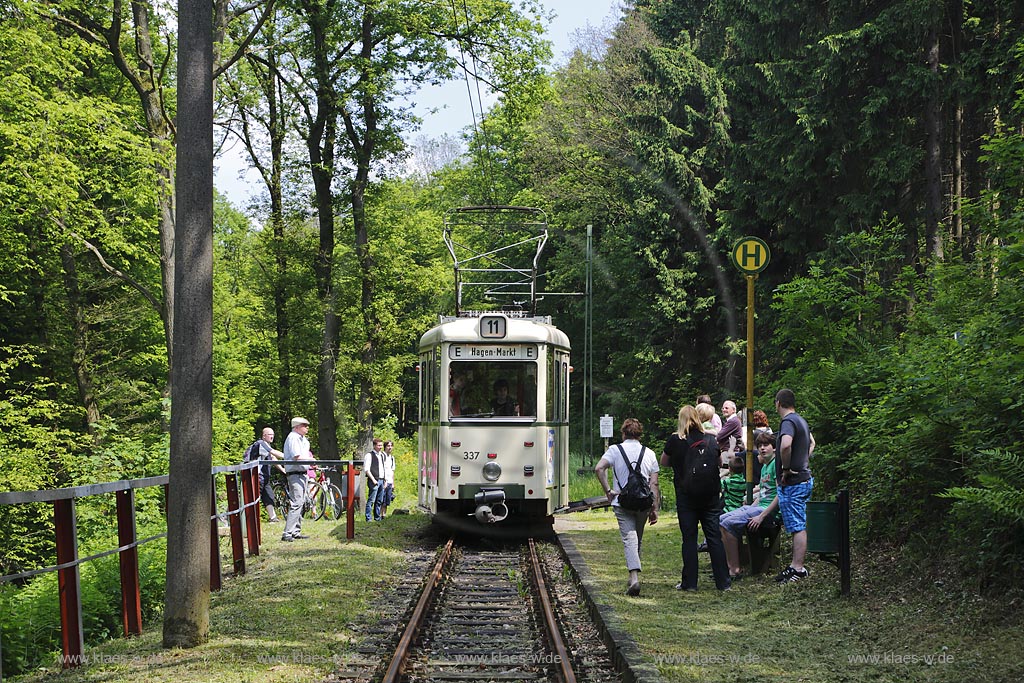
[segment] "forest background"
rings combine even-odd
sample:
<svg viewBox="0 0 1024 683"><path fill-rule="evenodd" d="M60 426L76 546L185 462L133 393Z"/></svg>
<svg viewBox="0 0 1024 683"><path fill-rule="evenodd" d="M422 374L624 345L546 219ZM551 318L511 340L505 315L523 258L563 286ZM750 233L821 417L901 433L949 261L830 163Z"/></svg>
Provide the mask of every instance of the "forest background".
<svg viewBox="0 0 1024 683"><path fill-rule="evenodd" d="M757 235L772 247L772 265L757 278L756 405L770 414L775 390L790 386L816 435L816 498L850 489L856 542L899 549L921 572L953 570L973 591L995 593L1019 585L1024 548L1024 248L1024 121L1024 7L1010 1L742 2L736 0L635 2L610 34L578 48L564 66L551 69L538 6L483 0L429 6L400 0L290 0L255 6L216 1L218 140L241 142L266 189L249 207L217 201L215 221L214 464L235 463L263 424L274 425L281 440L296 413L313 421L314 452L328 459L360 452L373 436L409 437L415 430L416 339L453 307L452 270L440 236L445 211L466 204L516 204L544 209L553 233L543 260L543 287L557 292L584 290L586 225L594 231L593 405L599 413L639 416L654 443L674 429L677 408L705 391L717 402L743 394L745 281L726 256L738 236ZM31 490L155 475L167 472L174 267L174 172L174 20L169 8L152 3L0 0L0 473L0 490ZM499 95L499 102L465 138L406 143L417 122L404 99L424 85L462 76L464 68ZM29 506L0 507L0 574L54 562L49 516ZM540 305L582 350L584 301L550 296ZM79 510L79 537L84 545L106 541L103 506ZM156 503L140 511L140 525L159 520Z"/></svg>

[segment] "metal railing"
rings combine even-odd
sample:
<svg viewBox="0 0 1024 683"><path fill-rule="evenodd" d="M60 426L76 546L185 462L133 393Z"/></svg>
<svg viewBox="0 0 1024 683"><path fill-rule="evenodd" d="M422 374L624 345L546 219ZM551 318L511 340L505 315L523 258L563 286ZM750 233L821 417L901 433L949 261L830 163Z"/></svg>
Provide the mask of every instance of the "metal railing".
<svg viewBox="0 0 1024 683"><path fill-rule="evenodd" d="M52 503L54 512L54 532L57 564L0 577L0 583L20 581L49 572L57 572L61 621L62 659L64 668L76 667L84 660L84 640L82 620L80 564L119 553L122 617L125 638L142 634L141 594L139 580L138 546L167 537L167 531L141 539L137 538L135 492L146 488L163 487L165 516L169 475L48 490L0 492L0 505ZM222 577L219 522L223 515L227 517L234 575L245 574L245 538L248 542L248 555L258 556L262 539L258 469L261 464L281 462L274 460L211 468L210 565L210 590L220 590ZM116 493L116 520L118 546L84 557L78 555L76 499ZM315 465L341 465L346 501L346 538L354 539L354 508L356 477L362 462L355 460L316 460ZM223 474L228 508L221 514L217 509L217 477ZM0 682L3 678L2 663L2 643L0 643ZM241 478L241 498L238 492Z"/></svg>

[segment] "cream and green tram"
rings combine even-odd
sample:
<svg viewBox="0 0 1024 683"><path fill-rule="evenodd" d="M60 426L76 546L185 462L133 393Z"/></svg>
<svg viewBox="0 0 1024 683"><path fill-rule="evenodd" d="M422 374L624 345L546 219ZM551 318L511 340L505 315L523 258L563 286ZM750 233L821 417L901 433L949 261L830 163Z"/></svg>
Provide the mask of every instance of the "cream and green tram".
<svg viewBox="0 0 1024 683"><path fill-rule="evenodd" d="M440 324L422 335L419 346L419 449L418 500L420 508L452 522L474 519L483 524L517 521L532 523L550 519L555 511L568 505L568 401L570 350L569 338L545 317L517 317L513 314L482 313L472 317L443 318Z"/></svg>

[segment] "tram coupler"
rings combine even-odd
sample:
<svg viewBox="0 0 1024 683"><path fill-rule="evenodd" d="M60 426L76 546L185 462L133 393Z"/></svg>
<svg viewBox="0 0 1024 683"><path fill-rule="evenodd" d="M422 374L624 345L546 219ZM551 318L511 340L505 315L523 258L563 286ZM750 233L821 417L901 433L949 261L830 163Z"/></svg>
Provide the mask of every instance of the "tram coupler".
<svg viewBox="0 0 1024 683"><path fill-rule="evenodd" d="M502 521L508 516L508 509L505 503L505 493L503 489L484 489L474 495L474 502L477 506L474 515L478 522L485 524L491 524Z"/></svg>

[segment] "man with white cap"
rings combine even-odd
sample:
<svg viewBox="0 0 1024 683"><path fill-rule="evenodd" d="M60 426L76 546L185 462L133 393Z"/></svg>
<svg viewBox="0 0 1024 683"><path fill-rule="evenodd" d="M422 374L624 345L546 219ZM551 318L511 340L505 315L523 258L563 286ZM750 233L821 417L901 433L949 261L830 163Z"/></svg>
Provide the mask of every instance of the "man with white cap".
<svg viewBox="0 0 1024 683"><path fill-rule="evenodd" d="M292 430L286 438L283 450L289 495L289 508L282 540L286 542L308 538L308 536L301 534L302 507L305 499L307 482L307 466L298 461L311 458L309 442L307 438L310 423L303 417L294 417L291 421Z"/></svg>

